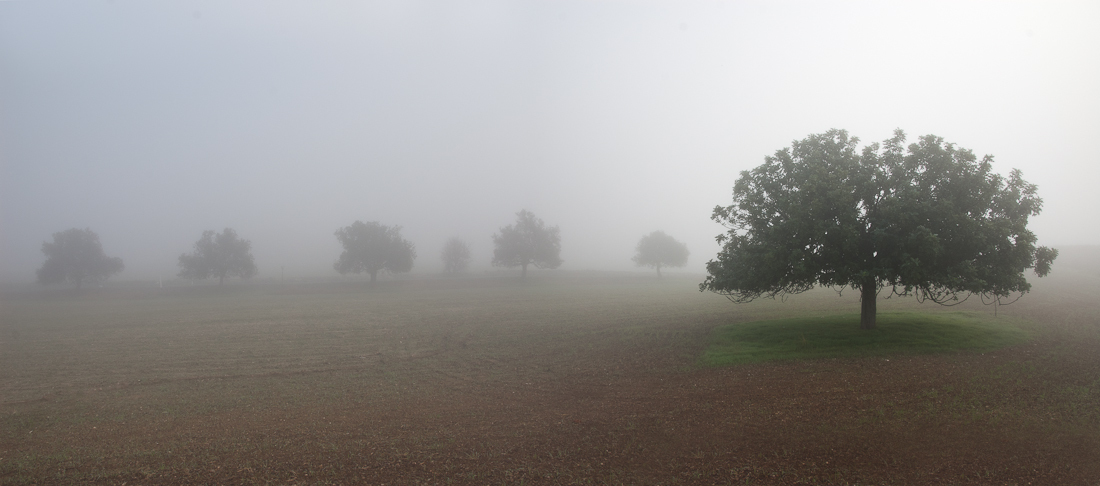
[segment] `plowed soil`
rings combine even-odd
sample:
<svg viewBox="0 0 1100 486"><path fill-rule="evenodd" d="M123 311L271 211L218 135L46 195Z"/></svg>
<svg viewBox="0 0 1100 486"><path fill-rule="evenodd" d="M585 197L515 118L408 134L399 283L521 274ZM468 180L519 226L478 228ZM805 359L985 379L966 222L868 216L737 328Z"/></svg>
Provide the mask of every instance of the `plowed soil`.
<svg viewBox="0 0 1100 486"><path fill-rule="evenodd" d="M716 325L806 313L856 312L857 301L825 290L782 301L735 305L695 289L698 278L674 277L655 283L650 276L594 274L549 277L537 273L525 284L498 277L393 281L370 285L360 282L155 289L100 288L77 296L61 292L9 292L0 303L0 484L1100 484L1100 305L1094 302L1100 278L1050 279L1014 305L996 309L1008 322L1023 322L1035 335L1027 344L991 352L769 363L726 368L701 368L696 361ZM880 311L917 305L904 299L880 301ZM974 304L964 311L993 312L993 308Z"/></svg>

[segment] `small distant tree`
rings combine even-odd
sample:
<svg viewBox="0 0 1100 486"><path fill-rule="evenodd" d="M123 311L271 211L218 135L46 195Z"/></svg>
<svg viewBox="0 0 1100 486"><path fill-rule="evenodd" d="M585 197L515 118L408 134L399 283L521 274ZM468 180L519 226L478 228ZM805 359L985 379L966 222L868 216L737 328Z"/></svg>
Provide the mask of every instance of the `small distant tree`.
<svg viewBox="0 0 1100 486"><path fill-rule="evenodd" d="M685 244L676 240L662 231L656 231L642 237L636 248L636 254L632 259L637 266L648 266L656 269L659 279L661 276L661 266L682 267L686 264L689 252Z"/></svg>
<svg viewBox="0 0 1100 486"><path fill-rule="evenodd" d="M114 274L121 272L124 268L123 261L117 257L107 257L104 253L98 235L89 228L83 229L74 228L53 234L53 242L43 242L41 250L48 258L37 272L37 280L44 285L68 282L72 282L79 291L83 283L103 280Z"/></svg>
<svg viewBox="0 0 1100 486"><path fill-rule="evenodd" d="M200 280L212 277L218 277L220 286L224 283L224 279L228 276L233 276L245 279L251 278L258 272L251 251L251 241L239 238L234 229L226 228L219 234L212 230L203 231L201 238L194 244L194 252L190 254L181 254L178 263L180 270L178 276L182 278Z"/></svg>
<svg viewBox="0 0 1100 486"><path fill-rule="evenodd" d="M493 235L495 246L492 265L507 267L522 266L521 278L526 278L528 264L540 268L553 269L559 267L562 262L560 258L560 232L557 226L547 227L541 219L525 209L517 213L516 224L502 227L499 234Z"/></svg>
<svg viewBox="0 0 1100 486"><path fill-rule="evenodd" d="M416 254L414 245L400 236L401 226L386 226L376 222L367 222L355 221L352 225L339 229L334 233L345 249L333 266L340 274L367 272L370 276L371 282L375 282L379 271L383 270L393 273L402 273L411 271Z"/></svg>
<svg viewBox="0 0 1100 486"><path fill-rule="evenodd" d="M471 253L469 247L466 242L456 237L452 237L446 242L442 250L441 257L445 266L445 272L450 273L455 273L465 271L471 259Z"/></svg>

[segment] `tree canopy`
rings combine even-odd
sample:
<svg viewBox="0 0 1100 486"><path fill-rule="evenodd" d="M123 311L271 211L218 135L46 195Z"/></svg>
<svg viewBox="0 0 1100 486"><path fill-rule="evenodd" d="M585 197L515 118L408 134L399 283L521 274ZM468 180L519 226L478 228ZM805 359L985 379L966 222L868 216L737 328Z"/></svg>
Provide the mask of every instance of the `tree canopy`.
<svg viewBox="0 0 1100 486"><path fill-rule="evenodd" d="M256 275L257 270L251 250L251 241L239 238L234 229L226 228L220 233L207 229L194 245L194 251L189 254L181 254L178 261L180 269L178 276L182 278L200 280L212 277L217 277L221 286L228 275L247 279Z"/></svg>
<svg viewBox="0 0 1100 486"><path fill-rule="evenodd" d="M1027 228L1028 217L1040 214L1042 204L1035 185L1024 181L1018 169L1004 177L992 171L992 155L979 159L971 152L930 134L907 146L904 132L897 130L889 140L857 150L858 140L843 130L833 130L794 142L766 159L764 164L742 174L733 187L733 205L715 207L712 218L730 230L717 238L722 247L716 258L706 264L709 274L699 288L723 294L735 302L747 302L761 296L773 297L806 291L817 285L858 289L861 294L861 328L875 328L876 295L885 287L892 295L912 295L941 304L956 303L974 293L998 303L1005 298L1030 291L1023 271L1033 268L1039 277L1047 275L1058 250L1035 246L1037 239Z"/></svg>
<svg viewBox="0 0 1100 486"><path fill-rule="evenodd" d="M401 226L388 226L375 222L364 223L356 220L352 225L336 230L335 235L345 249L333 266L340 274L367 272L370 276L371 283L376 281L378 272L383 270L393 273L409 272L412 268L416 253L414 245L400 236Z"/></svg>
<svg viewBox="0 0 1100 486"><path fill-rule="evenodd" d="M43 242L41 250L48 258L37 272L37 279L42 285L70 282L79 290L83 283L103 280L114 274L121 272L125 266L119 257L107 257L103 250L98 235L89 228L81 229L73 228L64 231L53 233L53 242Z"/></svg>
<svg viewBox="0 0 1100 486"><path fill-rule="evenodd" d="M655 231L642 237L636 248L636 254L631 260L638 266L647 266L656 269L659 279L661 276L661 266L674 267L682 267L686 264L689 252L685 244L676 240L662 231Z"/></svg>
<svg viewBox="0 0 1100 486"><path fill-rule="evenodd" d="M444 263L445 272L450 273L456 273L465 271L471 259L471 252L466 242L460 238L452 237L445 244L441 253L441 257Z"/></svg>
<svg viewBox="0 0 1100 486"><path fill-rule="evenodd" d="M538 268L554 269L561 265L560 250L560 232L557 226L547 227L544 221L525 209L517 213L516 223L501 228L499 233L493 235L495 247L492 262L493 266L513 267L518 266L522 267L521 278L526 278L528 265L533 265Z"/></svg>

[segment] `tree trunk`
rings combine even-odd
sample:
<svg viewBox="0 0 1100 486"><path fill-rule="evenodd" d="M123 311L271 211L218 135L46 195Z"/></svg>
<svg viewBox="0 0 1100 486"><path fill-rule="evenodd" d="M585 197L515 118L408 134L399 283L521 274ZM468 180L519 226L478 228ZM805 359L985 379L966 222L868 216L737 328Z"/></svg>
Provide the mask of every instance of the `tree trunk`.
<svg viewBox="0 0 1100 486"><path fill-rule="evenodd" d="M527 273L527 269L528 263L523 263L522 266L521 276L521 280L525 280Z"/></svg>
<svg viewBox="0 0 1100 486"><path fill-rule="evenodd" d="M371 272L370 273L370 281L371 283L375 283L376 281L377 271L373 271Z"/></svg>
<svg viewBox="0 0 1100 486"><path fill-rule="evenodd" d="M658 277L658 279L661 279L661 267L660 265L656 265L656 269Z"/></svg>
<svg viewBox="0 0 1100 486"><path fill-rule="evenodd" d="M224 282L225 274L220 274L219 277L219 286L222 286Z"/></svg>
<svg viewBox="0 0 1100 486"><path fill-rule="evenodd" d="M863 283L861 287L861 308L860 329L868 330L876 328L877 283L874 278L868 278Z"/></svg>

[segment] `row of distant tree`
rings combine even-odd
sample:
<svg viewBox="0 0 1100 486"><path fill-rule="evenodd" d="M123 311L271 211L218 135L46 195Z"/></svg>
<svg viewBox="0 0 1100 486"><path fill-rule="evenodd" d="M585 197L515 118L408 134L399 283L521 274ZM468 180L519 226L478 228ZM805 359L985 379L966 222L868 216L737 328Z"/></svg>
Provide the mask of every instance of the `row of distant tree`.
<svg viewBox="0 0 1100 486"><path fill-rule="evenodd" d="M878 294L915 297L950 306L978 293L984 302L996 304L1031 290L1023 272L1031 268L1040 277L1048 274L1059 250L1036 245L1037 237L1027 228L1028 218L1041 213L1042 203L1036 188L1015 169L1006 177L992 171L992 155L979 159L971 152L930 134L907 146L905 133L899 129L886 141L858 148L859 140L843 130L832 130L796 141L766 158L764 164L742 173L733 188L733 204L715 207L711 218L729 229L716 239L721 246L716 258L707 263L707 276L699 289L717 292L740 304L761 297L781 297L821 286L856 289L861 295L861 329L875 329ZM358 222L335 233L346 249L334 267L340 272L369 273L373 281L378 271L409 271L416 253L413 245L400 237L400 228ZM38 274L43 284L69 279L79 286L83 280L104 277L122 270L122 260L104 256L94 232L75 229L53 235L56 241L42 245L49 258ZM517 213L517 221L494 235L494 266L527 267L555 268L561 264L559 228L547 226L527 210ZM255 272L247 241L240 241L230 229L219 235L206 231L193 254L180 256L181 276L252 276ZM658 269L685 264L687 247L659 231L641 239L634 262ZM469 262L469 247L455 238L446 244L442 254L448 271L460 271Z"/></svg>
<svg viewBox="0 0 1100 486"><path fill-rule="evenodd" d="M403 273L410 271L417 256L415 245L401 236L401 227L384 225L380 223L356 221L350 225L339 229L334 234L344 248L333 268L342 275L367 273L373 283L380 272ZM43 284L71 283L78 289L84 284L105 279L123 270L124 264L120 258L106 256L97 234L89 228L81 229L74 228L53 234L53 242L44 242L41 248L47 259L37 273L38 281ZM553 270L561 265L560 229L556 226L547 226L543 220L527 210L520 210L514 223L503 227L493 236L494 246L492 265L511 268L521 267L521 278L526 278L528 266ZM178 261L179 277L194 280L217 278L220 286L227 277L252 278L257 271L249 240L239 237L233 229L227 228L220 233L210 230L204 231L191 252L181 254ZM633 261L638 265L655 268L660 278L662 267L683 267L689 254L687 246L661 231L656 231L640 238ZM459 273L466 270L472 258L469 245L463 240L454 236L444 244L441 255L446 273Z"/></svg>

